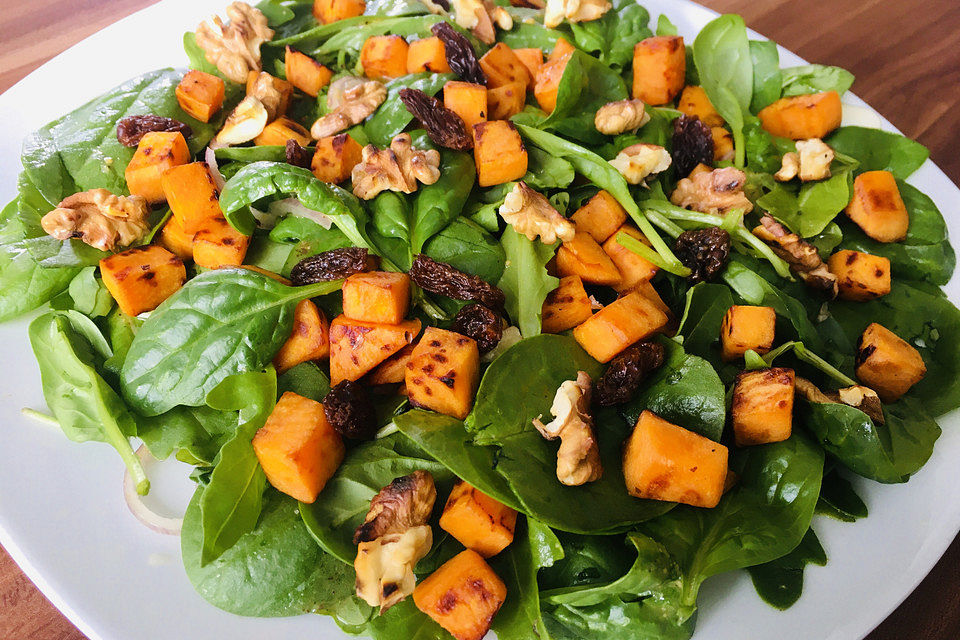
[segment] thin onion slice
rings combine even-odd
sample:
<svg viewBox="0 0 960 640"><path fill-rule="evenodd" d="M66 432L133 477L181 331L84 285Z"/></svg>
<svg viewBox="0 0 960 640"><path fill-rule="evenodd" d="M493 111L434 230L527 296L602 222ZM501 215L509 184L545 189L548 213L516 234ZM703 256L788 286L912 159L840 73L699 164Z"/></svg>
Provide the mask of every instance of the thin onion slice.
<svg viewBox="0 0 960 640"><path fill-rule="evenodd" d="M143 525L156 532L167 535L180 535L183 523L183 518L171 518L157 513L150 509L143 501L142 497L137 493L136 484L128 470L124 472L123 489L125 500L129 510ZM135 453L144 466L157 461L150 453L145 445L141 445Z"/></svg>
<svg viewBox="0 0 960 640"><path fill-rule="evenodd" d="M222 190L225 185L225 179L219 170L214 147L212 146L208 146L205 152L205 161L210 172L213 178L218 190Z"/></svg>
<svg viewBox="0 0 960 640"><path fill-rule="evenodd" d="M321 212L307 208L297 197L291 197L271 203L269 207L270 212L275 212L279 215L290 215L309 219L316 223L325 229L330 229L333 223L332 218Z"/></svg>

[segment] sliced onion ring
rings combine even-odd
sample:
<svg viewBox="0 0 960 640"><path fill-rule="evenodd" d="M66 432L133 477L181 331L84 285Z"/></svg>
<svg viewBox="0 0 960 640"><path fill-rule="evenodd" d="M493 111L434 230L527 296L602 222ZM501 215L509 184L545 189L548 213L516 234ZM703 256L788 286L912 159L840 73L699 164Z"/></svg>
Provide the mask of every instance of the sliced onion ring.
<svg viewBox="0 0 960 640"><path fill-rule="evenodd" d="M124 472L123 489L125 500L129 510L143 525L156 532L167 535L180 535L183 523L183 518L172 518L158 514L149 508L143 501L142 497L137 492L135 483L128 470ZM157 461L150 453L145 445L141 445L136 451L136 455L145 466Z"/></svg>
<svg viewBox="0 0 960 640"><path fill-rule="evenodd" d="M223 190L225 183L224 177L219 170L214 147L212 146L208 146L205 152L205 161L210 172L213 178L218 190Z"/></svg>
<svg viewBox="0 0 960 640"><path fill-rule="evenodd" d="M325 229L330 229L333 224L333 220L327 215L319 211L314 210L306 207L296 196L270 203L269 210L280 215L290 215L309 219L316 223Z"/></svg>

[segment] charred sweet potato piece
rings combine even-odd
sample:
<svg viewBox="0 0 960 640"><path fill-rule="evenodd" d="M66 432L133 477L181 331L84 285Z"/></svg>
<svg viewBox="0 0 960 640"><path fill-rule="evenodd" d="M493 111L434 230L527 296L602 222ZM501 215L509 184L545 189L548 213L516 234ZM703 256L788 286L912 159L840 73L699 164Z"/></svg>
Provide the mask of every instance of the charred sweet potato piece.
<svg viewBox="0 0 960 640"><path fill-rule="evenodd" d="M314 0L313 9L313 15L320 22L324 24L329 24L341 20L360 16L364 14L366 7L365 0Z"/></svg>
<svg viewBox="0 0 960 640"><path fill-rule="evenodd" d="M601 190L577 210L571 217L578 230L588 233L599 243L603 243L615 233L623 224L626 220L627 214L625 210L609 192Z"/></svg>
<svg viewBox="0 0 960 640"><path fill-rule="evenodd" d="M577 230L572 240L563 243L559 248L556 255L556 262L558 274L563 277L571 275L577 275L585 282L594 284L612 286L618 285L621 280L621 275L614 263L597 242L590 234Z"/></svg>
<svg viewBox="0 0 960 640"><path fill-rule="evenodd" d="M317 141L314 155L311 162L311 170L319 180L334 184L338 184L350 178L352 170L362 159L362 148L352 137L345 133L323 138Z"/></svg>
<svg viewBox="0 0 960 640"><path fill-rule="evenodd" d="M554 48L549 55L547 60L548 62L558 60L564 58L568 58L577 50L576 47L563 37L559 37L556 42Z"/></svg>
<svg viewBox="0 0 960 640"><path fill-rule="evenodd" d="M732 361L741 358L747 350L752 350L762 355L768 352L772 347L775 335L776 311L771 307L740 305L734 305L728 310L722 322L720 333L723 360Z"/></svg>
<svg viewBox="0 0 960 640"><path fill-rule="evenodd" d="M648 337L665 327L669 320L668 316L652 302L638 292L631 292L603 308L573 330L573 336L581 346L595 359L601 362L607 362L619 353L634 343Z"/></svg>
<svg viewBox="0 0 960 640"><path fill-rule="evenodd" d="M103 282L115 300L123 313L132 316L154 309L181 287L186 280L186 271L182 259L160 246L150 245L126 250L100 260L99 265Z"/></svg>
<svg viewBox="0 0 960 640"><path fill-rule="evenodd" d="M714 162L731 161L734 157L734 144L732 135L730 131L723 127L711 127L711 136L714 148L713 158Z"/></svg>
<svg viewBox="0 0 960 640"><path fill-rule="evenodd" d="M542 329L544 333L559 333L573 328L581 324L591 317L593 313L591 302L584 288L581 278L577 274L560 278L559 286L548 294L543 304L541 313Z"/></svg>
<svg viewBox="0 0 960 640"><path fill-rule="evenodd" d="M407 74L423 72L440 73L450 73L451 70L446 58L446 52L444 43L439 37L433 36L409 43L407 59Z"/></svg>
<svg viewBox="0 0 960 640"><path fill-rule="evenodd" d="M512 49L514 53L527 69L530 76L527 89L533 90L537 74L544 63L544 58L542 49L538 48L521 48L517 49Z"/></svg>
<svg viewBox="0 0 960 640"><path fill-rule="evenodd" d="M223 216L208 219L202 223L194 237L193 254L195 264L205 268L214 269L229 266L238 266L242 264L251 238L244 235L232 227Z"/></svg>
<svg viewBox="0 0 960 640"><path fill-rule="evenodd" d="M476 343L473 339L454 332L429 326L415 348L407 365L405 380L408 396L413 405L427 408L462 420L469 414L479 379L479 351Z"/></svg>
<svg viewBox="0 0 960 640"><path fill-rule="evenodd" d="M345 455L345 447L340 436L327 421L322 404L292 392L284 392L263 426L257 432L252 441L253 449L270 484L279 491L305 503L313 503L330 478L334 475Z"/></svg>
<svg viewBox="0 0 960 640"><path fill-rule="evenodd" d="M506 84L487 90L487 100L490 119L495 120L506 120L522 111L525 103L526 95L526 85L520 82Z"/></svg>
<svg viewBox="0 0 960 640"><path fill-rule="evenodd" d="M288 140L293 140L303 146L310 146L312 139L308 130L298 123L285 116L281 116L268 124L259 135L254 138L254 144L258 146L285 146Z"/></svg>
<svg viewBox="0 0 960 640"><path fill-rule="evenodd" d="M365 42L361 51L360 60L365 75L371 79L386 80L402 76L407 73L408 44L402 37L395 35L370 36Z"/></svg>
<svg viewBox="0 0 960 640"><path fill-rule="evenodd" d="M367 378L367 382L372 385L398 384L405 382L406 364L410 361L415 345L411 344L404 347L399 351L385 360L372 371Z"/></svg>
<svg viewBox="0 0 960 640"><path fill-rule="evenodd" d="M288 82L311 97L316 97L320 92L331 80L333 73L330 69L311 57L287 45L285 51L285 74Z"/></svg>
<svg viewBox="0 0 960 640"><path fill-rule="evenodd" d="M632 97L641 100L647 104L657 106L669 103L680 93L684 86L686 67L686 54L683 38L678 36L655 36L643 40L634 46Z"/></svg>
<svg viewBox="0 0 960 640"><path fill-rule="evenodd" d="M479 61L482 70L487 78L487 88L494 88L516 83L521 83L525 88L530 82L530 75L527 68L510 47L503 43L497 43L482 56Z"/></svg>
<svg viewBox="0 0 960 640"><path fill-rule="evenodd" d="M449 496L439 521L440 527L451 535L467 548L475 551L486 558L492 557L507 547L513 540L517 515L515 510L490 497L463 481L459 481L454 487Z"/></svg>
<svg viewBox="0 0 960 640"><path fill-rule="evenodd" d="M487 88L483 85L459 81L451 81L444 84L443 97L444 106L460 116L466 126L468 131L472 132L475 124L487 121L488 107L488 99Z"/></svg>
<svg viewBox="0 0 960 640"><path fill-rule="evenodd" d="M639 498L677 502L697 507L711 508L716 506L722 496L728 469L728 450L725 446L663 419L649 411L644 411L640 416L625 446L623 456L623 471L627 490L631 495Z"/></svg>
<svg viewBox="0 0 960 640"><path fill-rule="evenodd" d="M621 276L620 282L613 286L619 292L633 290L638 284L648 281L654 277L659 270L657 266L620 244L617 239L619 234L623 233L649 245L645 236L637 229L631 225L623 224L603 245L603 250L608 256L619 272Z"/></svg>
<svg viewBox="0 0 960 640"><path fill-rule="evenodd" d="M880 170L864 172L855 178L852 198L846 209L847 215L870 237L879 242L895 242L905 239L909 225L909 215L901 196L893 174L887 171Z"/></svg>
<svg viewBox="0 0 960 640"><path fill-rule="evenodd" d="M526 173L528 165L528 155L518 132L511 122L503 120L477 123L473 128L475 141L474 154L479 186L491 186L520 179Z"/></svg>
<svg viewBox="0 0 960 640"><path fill-rule="evenodd" d="M919 352L911 345L888 329L877 323L871 323L860 337L856 359L856 374L859 379L876 392L883 402L889 403L897 400L926 375L926 366Z"/></svg>
<svg viewBox="0 0 960 640"><path fill-rule="evenodd" d="M344 380L358 380L382 362L412 342L420 332L421 324L419 320L408 320L396 325L372 323L348 319L343 314L333 319L330 325L330 370L331 384L335 385Z"/></svg>
<svg viewBox="0 0 960 640"><path fill-rule="evenodd" d="M797 140L824 137L841 125L842 107L839 94L834 90L820 93L785 97L778 100L758 112L758 116L764 129L776 136Z"/></svg>
<svg viewBox="0 0 960 640"><path fill-rule="evenodd" d="M194 234L186 232L176 217L171 216L161 229L159 236L159 244L184 261L189 261L193 259L193 238Z"/></svg>
<svg viewBox="0 0 960 640"><path fill-rule="evenodd" d="M722 127L725 121L715 109L705 91L701 86L689 85L684 87L677 104L677 110L686 115L698 117L703 123L710 127Z"/></svg>
<svg viewBox="0 0 960 640"><path fill-rule="evenodd" d="M219 191L205 162L195 162L174 167L165 172L160 180L165 198L181 228L188 234L195 234L208 219L223 216L219 204Z"/></svg>
<svg viewBox="0 0 960 640"><path fill-rule="evenodd" d="M535 98L542 109L549 114L555 109L559 85L567 64L575 49L572 45L562 38L559 38L556 46L546 62L538 70L533 89Z"/></svg>
<svg viewBox="0 0 960 640"><path fill-rule="evenodd" d="M794 395L795 375L793 369L776 367L738 373L734 387L732 405L732 419L736 445L743 446L778 442L788 439L792 432L792 416Z"/></svg>
<svg viewBox="0 0 960 640"><path fill-rule="evenodd" d="M329 325L323 312L309 299L304 299L296 305L294 312L293 324L290 336L275 356L273 362L278 374L281 374L293 367L304 362L327 358L330 352L329 333Z"/></svg>
<svg viewBox="0 0 960 640"><path fill-rule="evenodd" d="M133 156L125 170L125 178L128 189L132 195L143 196L150 204L157 204L165 201L161 180L164 173L173 167L190 163L191 155L185 139L180 132L149 132L142 137Z"/></svg>
<svg viewBox="0 0 960 640"><path fill-rule="evenodd" d="M208 122L214 114L222 108L225 95L225 81L217 76L197 70L190 70L182 79L175 90L175 94L179 105L184 112L196 119L203 122Z"/></svg>
<svg viewBox="0 0 960 640"><path fill-rule="evenodd" d="M828 261L828 268L837 278L837 283L839 290L839 298L847 300L866 301L888 294L891 289L891 275L889 259L861 252L849 250L842 250L831 255Z"/></svg>
<svg viewBox="0 0 960 640"><path fill-rule="evenodd" d="M377 271L354 274L347 278L342 287L343 297L343 313L348 319L385 324L399 324L405 317L409 308L411 285L410 277L406 273Z"/></svg>
<svg viewBox="0 0 960 640"><path fill-rule="evenodd" d="M430 617L458 640L481 640L489 630L493 619L507 596L507 587L480 555L474 551L467 549L448 561L417 585L413 593L413 600L418 609Z"/></svg>
<svg viewBox="0 0 960 640"><path fill-rule="evenodd" d="M632 291L636 292L653 304L658 309L664 313L669 318L669 324L673 324L676 320L671 310L654 287L650 281L640 281L633 287Z"/></svg>

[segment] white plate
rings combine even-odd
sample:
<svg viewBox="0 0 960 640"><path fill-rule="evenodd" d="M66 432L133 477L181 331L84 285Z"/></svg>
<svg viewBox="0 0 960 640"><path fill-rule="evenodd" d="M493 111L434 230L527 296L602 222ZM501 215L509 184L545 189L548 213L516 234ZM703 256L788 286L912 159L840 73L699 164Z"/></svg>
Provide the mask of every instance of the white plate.
<svg viewBox="0 0 960 640"><path fill-rule="evenodd" d="M73 444L57 431L25 419L19 412L23 406L43 408L38 370L28 344L25 320L0 325L0 359L3 383L0 398L0 541L31 579L92 640L158 640L209 637L243 640L343 637L330 619L314 616L268 620L236 617L213 608L193 592L180 563L178 540L153 533L137 523L125 508L121 492L122 463L111 448L102 444ZM807 568L803 598L787 612L778 612L759 601L744 571L708 580L703 590L696 639L857 640L884 619L915 587L938 560L960 528L960 502L954 498L960 475L960 417L955 413L940 422L945 429L929 462L908 484L889 486L863 481L857 485L870 509L870 517L853 525L819 518L814 525L831 559L826 567ZM129 78L155 68L186 65L180 36L207 16L222 9L227 0L167 0L112 25L51 60L0 97L0 196L4 203L14 198L21 140L32 131ZM929 161L909 180L932 197L945 215L953 238L960 238L960 191ZM647 0L643 2L653 17L665 12L689 38L717 14L685 0ZM190 491L180 481L169 498L182 507ZM786 66L804 62L781 47L781 63ZM960 300L956 277L946 288L952 301ZM155 490L164 492L165 479L156 479ZM875 123L893 131L892 126L877 116ZM848 95L847 102L864 104Z"/></svg>

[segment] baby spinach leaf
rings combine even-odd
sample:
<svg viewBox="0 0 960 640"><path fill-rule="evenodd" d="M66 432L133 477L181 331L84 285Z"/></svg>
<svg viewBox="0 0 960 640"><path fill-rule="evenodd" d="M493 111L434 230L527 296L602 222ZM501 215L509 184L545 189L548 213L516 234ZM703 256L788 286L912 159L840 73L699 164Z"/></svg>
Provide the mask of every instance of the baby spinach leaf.
<svg viewBox="0 0 960 640"><path fill-rule="evenodd" d="M418 0L371 0L366 6L365 13L368 15L391 16L416 15L421 15L429 13L428 7Z"/></svg>
<svg viewBox="0 0 960 640"><path fill-rule="evenodd" d="M475 182L476 171L473 159L468 154L444 149L441 154L440 177L436 184L420 186L414 201L411 241L413 255L420 254L427 241L459 216Z"/></svg>
<svg viewBox="0 0 960 640"><path fill-rule="evenodd" d="M363 45L369 37L388 34L401 36L405 38L409 36L430 37L432 34L429 27L443 20L442 16L427 15L423 16L407 16L395 17L365 16L363 20L324 31L307 32L303 37L309 39L318 39L323 36L329 35L322 44L312 51L312 55L323 60L338 60L340 68L350 66L347 61L356 60ZM332 27L346 21L339 21L325 27Z"/></svg>
<svg viewBox="0 0 960 640"><path fill-rule="evenodd" d="M560 31L546 28L542 23L542 12L537 11L536 16L529 21L525 21L518 12L518 8L505 7L514 18L514 26L511 30L498 33L498 41L502 42L513 49L520 48L540 48L546 54L554 49L558 38L563 37L570 41L569 34Z"/></svg>
<svg viewBox="0 0 960 640"><path fill-rule="evenodd" d="M589 143L601 143L607 138L595 128L594 119L596 111L605 104L627 98L627 91L624 83L619 74L604 63L581 51L574 51L565 68L558 89L556 105L548 117L538 124L538 128L555 131L567 137ZM634 7L640 8L638 4L632 3Z"/></svg>
<svg viewBox="0 0 960 640"><path fill-rule="evenodd" d="M747 568L757 592L763 600L776 609L786 610L798 600L802 592L804 571L807 564L826 566L827 556L814 531L810 527L800 543L793 551L775 560Z"/></svg>
<svg viewBox="0 0 960 640"><path fill-rule="evenodd" d="M403 132L413 120L413 116L399 98L400 91L407 88L420 90L431 96L440 92L446 82L455 78L452 74L425 73L401 76L386 83L388 94L386 100L363 125L363 129L372 144L382 147L388 147L393 137Z"/></svg>
<svg viewBox="0 0 960 640"><path fill-rule="evenodd" d="M779 64L779 55L776 43L768 40L759 41L751 40L748 45L753 66L753 93L750 105L750 112L756 113L781 97L782 85L782 74Z"/></svg>
<svg viewBox="0 0 960 640"><path fill-rule="evenodd" d="M557 245L547 245L539 241L532 241L515 231L511 225L504 230L501 240L506 261L502 276L497 285L504 292L506 300L505 304L508 315L514 324L519 327L522 335L527 338L540 334L542 305L548 294L559 285L559 280L547 273L546 265L554 256Z"/></svg>
<svg viewBox="0 0 960 640"><path fill-rule="evenodd" d="M721 323L728 310L734 303L730 288L722 284L700 283L687 290L685 308L678 332L682 336L684 349L691 353L699 355L719 367L721 362L718 345Z"/></svg>
<svg viewBox="0 0 960 640"><path fill-rule="evenodd" d="M500 280L505 268L505 252L500 243L480 226L467 218L459 217L427 242L423 249L424 253L435 260L449 264L459 270L477 276L490 283L495 283Z"/></svg>
<svg viewBox="0 0 960 640"><path fill-rule="evenodd" d="M413 257L412 247L410 243L411 205L408 199L402 194L390 191L384 191L376 196L369 204L371 222L368 233L379 254L386 256L395 264L404 270L409 270Z"/></svg>
<svg viewBox="0 0 960 640"><path fill-rule="evenodd" d="M822 482L820 496L816 510L817 515L825 515L846 522L853 522L868 515L868 510L866 505L854 489L850 481L842 476L838 468L834 467L825 472Z"/></svg>
<svg viewBox="0 0 960 640"><path fill-rule="evenodd" d="M842 96L852 85L855 79L853 74L841 67L814 64L786 68L782 70L782 82L783 96L793 96L831 91L835 91Z"/></svg>
<svg viewBox="0 0 960 640"><path fill-rule="evenodd" d="M570 163L562 158L554 156L537 147L529 147L528 152L528 170L522 180L535 189L547 189L568 187L574 181L575 173L573 167Z"/></svg>
<svg viewBox="0 0 960 640"><path fill-rule="evenodd" d="M330 389L330 380L317 363L309 361L297 365L286 371L278 377L278 391L280 395L289 391L318 402L322 401Z"/></svg>
<svg viewBox="0 0 960 640"><path fill-rule="evenodd" d="M634 46L642 40L653 35L648 26L650 16L646 9L637 3L630 0L613 0L613 6L600 19L569 24L576 45L587 52L597 52L602 63L619 71L627 66L632 61Z"/></svg>
<svg viewBox="0 0 960 640"><path fill-rule="evenodd" d="M274 145L259 145L248 147L222 147L215 150L215 155L218 161L223 160L247 163L267 161L265 162L286 162L286 152L284 146ZM312 152L316 149L312 147L306 147L307 150Z"/></svg>
<svg viewBox="0 0 960 640"><path fill-rule="evenodd" d="M199 407L176 407L157 416L137 416L137 435L148 448L152 456L158 459L164 459L183 450L190 454L191 459L211 466L217 454L225 443L235 434L237 427L237 417L235 413L219 411L204 405Z"/></svg>
<svg viewBox="0 0 960 640"><path fill-rule="evenodd" d="M657 22L656 35L659 36L674 36L678 35L678 30L675 24L665 14L661 14L658 18Z"/></svg>
<svg viewBox="0 0 960 640"><path fill-rule="evenodd" d="M293 306L301 299L325 294L339 289L341 281L296 287L289 287L255 272L243 269L221 269L202 273L188 282L154 311L133 340L122 369L121 384L124 396L137 411L147 416L160 414L177 405L200 406L207 394L228 376L246 371L258 371L268 364L291 332Z"/></svg>
<svg viewBox="0 0 960 640"><path fill-rule="evenodd" d="M189 68L218 76L226 81L226 77L219 70L216 65L208 61L205 53L196 42L195 32L186 32L183 37L183 47L189 61Z"/></svg>
<svg viewBox="0 0 960 640"><path fill-rule="evenodd" d="M413 640L443 640L451 635L432 619L417 608L409 597L384 613L372 618L363 632L370 635L373 640L393 640L397 638L409 638Z"/></svg>
<svg viewBox="0 0 960 640"><path fill-rule="evenodd" d="M67 290L71 308L93 318L105 316L111 311L114 305L114 301L112 296L100 279L96 277L96 267L90 266L81 269L77 275L71 280Z"/></svg>
<svg viewBox="0 0 960 640"><path fill-rule="evenodd" d="M906 179L928 159L929 152L923 145L899 134L871 128L852 126L845 126L838 129L825 140L835 151L854 158L860 162L858 172L877 170L886 170L892 172L899 179Z"/></svg>

